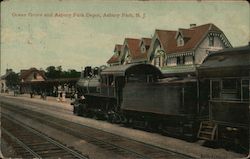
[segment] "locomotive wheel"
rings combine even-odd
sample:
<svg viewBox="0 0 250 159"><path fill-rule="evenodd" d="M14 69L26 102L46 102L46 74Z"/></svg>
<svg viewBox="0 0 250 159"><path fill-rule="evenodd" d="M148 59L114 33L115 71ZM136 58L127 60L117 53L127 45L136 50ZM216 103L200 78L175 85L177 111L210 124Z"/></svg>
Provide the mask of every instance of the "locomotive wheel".
<svg viewBox="0 0 250 159"><path fill-rule="evenodd" d="M104 120L105 120L109 121L109 117L107 113L105 113L104 116Z"/></svg>
<svg viewBox="0 0 250 159"><path fill-rule="evenodd" d="M133 129L133 118L131 117L129 117L127 121L127 125L128 127L132 127Z"/></svg>
<svg viewBox="0 0 250 159"><path fill-rule="evenodd" d="M115 113L113 117L113 123L120 123L121 121L121 116L119 114Z"/></svg>
<svg viewBox="0 0 250 159"><path fill-rule="evenodd" d="M94 114L92 118L96 120L98 120L99 119L97 114Z"/></svg>
<svg viewBox="0 0 250 159"><path fill-rule="evenodd" d="M121 115L120 118L121 118L121 122L122 124L126 124L127 122L127 118L123 115Z"/></svg>
<svg viewBox="0 0 250 159"><path fill-rule="evenodd" d="M108 121L111 123L115 123L116 119L116 118L115 114L112 114L108 115Z"/></svg>
<svg viewBox="0 0 250 159"><path fill-rule="evenodd" d="M149 121L147 127L148 131L151 132L158 132L158 124L152 121Z"/></svg>

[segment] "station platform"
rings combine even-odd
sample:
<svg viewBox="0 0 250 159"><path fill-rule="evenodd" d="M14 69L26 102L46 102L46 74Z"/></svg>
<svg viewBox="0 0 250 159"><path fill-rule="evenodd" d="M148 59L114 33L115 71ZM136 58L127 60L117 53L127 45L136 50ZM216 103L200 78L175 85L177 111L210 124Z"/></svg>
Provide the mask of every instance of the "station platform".
<svg viewBox="0 0 250 159"><path fill-rule="evenodd" d="M46 96L46 98L42 98L41 95L34 95L33 94L32 99L30 94L20 94L14 95L14 92L11 92L7 93L1 93L0 95L9 97L12 98L10 97L16 98L14 97L19 98L20 98L24 100L29 100L35 102L45 103L51 105L61 105L65 106L72 107L70 103L74 101L74 99L66 98L64 100L57 97L50 96Z"/></svg>

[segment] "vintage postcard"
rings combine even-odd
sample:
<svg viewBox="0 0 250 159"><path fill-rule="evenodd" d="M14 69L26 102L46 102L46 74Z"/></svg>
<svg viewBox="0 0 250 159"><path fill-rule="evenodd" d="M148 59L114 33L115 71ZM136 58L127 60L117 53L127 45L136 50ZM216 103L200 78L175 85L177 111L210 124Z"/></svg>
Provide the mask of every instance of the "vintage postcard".
<svg viewBox="0 0 250 159"><path fill-rule="evenodd" d="M167 158L241 158L249 156L250 82L250 9L248 1L240 0L196 0L168 0L164 1L108 0L85 1L77 0L2 0L1 5L0 89L1 123L1 158L82 158L97 159L150 158L154 159Z"/></svg>

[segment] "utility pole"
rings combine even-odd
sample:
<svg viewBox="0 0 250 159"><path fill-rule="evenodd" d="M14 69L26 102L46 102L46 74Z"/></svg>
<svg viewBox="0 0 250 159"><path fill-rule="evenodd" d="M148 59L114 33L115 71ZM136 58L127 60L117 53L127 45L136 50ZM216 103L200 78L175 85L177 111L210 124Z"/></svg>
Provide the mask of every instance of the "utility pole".
<svg viewBox="0 0 250 159"><path fill-rule="evenodd" d="M249 102L248 111L249 109L248 119L249 125L248 123L249 127L248 126L249 129L249 136L248 143L249 141L248 145L249 143L248 147L249 145L249 150L247 158L249 159L250 157L250 79L249 80L248 85L249 83L248 88L249 86ZM248 47L250 47L250 42L249 40ZM248 76L250 77L250 68L249 71L249 75Z"/></svg>
<svg viewBox="0 0 250 159"><path fill-rule="evenodd" d="M249 139L248 140L249 144L249 148L248 157L246 158L250 158L250 79L249 81L249 104L248 108L249 112L248 118L249 124L248 123L249 127ZM250 74L250 69L249 71L249 76Z"/></svg>

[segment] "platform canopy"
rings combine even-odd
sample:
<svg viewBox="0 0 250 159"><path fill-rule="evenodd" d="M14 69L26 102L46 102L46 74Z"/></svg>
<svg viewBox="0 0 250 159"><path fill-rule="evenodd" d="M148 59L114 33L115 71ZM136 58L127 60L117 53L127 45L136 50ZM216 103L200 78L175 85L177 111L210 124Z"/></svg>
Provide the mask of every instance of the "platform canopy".
<svg viewBox="0 0 250 159"><path fill-rule="evenodd" d="M150 64L140 64L136 63L138 64L130 64L124 65L112 66L105 69L101 72L101 75L108 75L121 76L125 76L133 74L138 74L145 75L149 74L161 77L162 75L161 71L156 67Z"/></svg>

